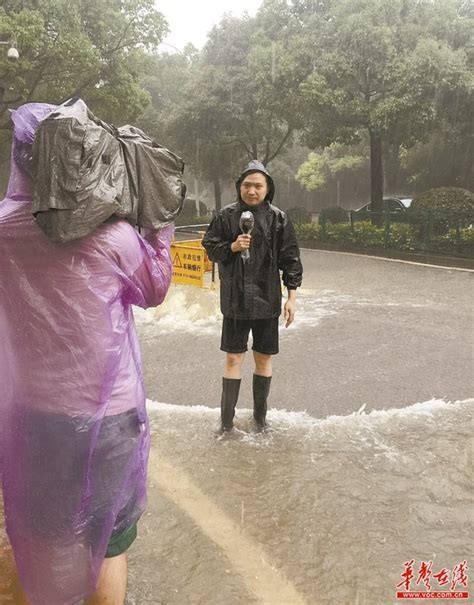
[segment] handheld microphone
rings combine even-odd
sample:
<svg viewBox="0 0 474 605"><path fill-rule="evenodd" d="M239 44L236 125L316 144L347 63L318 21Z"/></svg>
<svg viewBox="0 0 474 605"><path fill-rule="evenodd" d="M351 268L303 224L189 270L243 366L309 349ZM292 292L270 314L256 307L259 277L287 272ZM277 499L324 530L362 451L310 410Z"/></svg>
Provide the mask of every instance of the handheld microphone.
<svg viewBox="0 0 474 605"><path fill-rule="evenodd" d="M239 226L242 232L246 234L250 234L254 227L254 217L251 211L245 211L241 214ZM241 251L241 256L243 261L246 262L249 260L250 256L249 249Z"/></svg>

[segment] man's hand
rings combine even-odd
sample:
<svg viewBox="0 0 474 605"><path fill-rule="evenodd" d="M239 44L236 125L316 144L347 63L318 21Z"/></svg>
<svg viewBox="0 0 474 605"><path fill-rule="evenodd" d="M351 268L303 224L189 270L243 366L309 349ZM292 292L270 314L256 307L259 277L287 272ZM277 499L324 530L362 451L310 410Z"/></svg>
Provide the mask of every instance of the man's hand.
<svg viewBox="0 0 474 605"><path fill-rule="evenodd" d="M244 250L249 249L251 240L251 235L247 234L242 234L237 237L237 239L231 244L231 248L232 252L240 252Z"/></svg>
<svg viewBox="0 0 474 605"><path fill-rule="evenodd" d="M296 290L288 290L288 299L284 306L284 317L286 321L285 326L287 329L294 320L295 315L296 297Z"/></svg>

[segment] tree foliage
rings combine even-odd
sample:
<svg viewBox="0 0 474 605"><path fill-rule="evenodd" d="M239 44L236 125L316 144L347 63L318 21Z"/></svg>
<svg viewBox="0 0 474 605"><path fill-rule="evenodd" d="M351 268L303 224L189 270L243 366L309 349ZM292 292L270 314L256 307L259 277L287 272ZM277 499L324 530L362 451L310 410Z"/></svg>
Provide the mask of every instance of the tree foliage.
<svg viewBox="0 0 474 605"><path fill-rule="evenodd" d="M30 101L45 101L59 103L73 96L82 96L102 118L111 121L134 121L149 101L148 95L140 86L139 81L147 65L145 51L154 49L166 31L166 23L163 16L155 9L153 0L84 0L75 3L64 0L5 0L0 9L0 36L4 39L13 39L19 50L21 58L16 62L7 62L4 52L0 54L0 77L4 91L4 97L0 106L0 124L5 125L6 107Z"/></svg>
<svg viewBox="0 0 474 605"><path fill-rule="evenodd" d="M324 149L321 153L310 153L307 160L300 166L296 175L296 179L309 191L315 190L325 186L330 179L353 171L365 165L367 161L367 157L359 154L351 153L350 149L339 144L334 144Z"/></svg>
<svg viewBox="0 0 474 605"><path fill-rule="evenodd" d="M470 3L463 0L264 0L255 18L226 16L208 34L207 44L199 51L190 45L181 53L156 54L156 48L166 31L165 18L156 10L154 0L82 0L74 4L63 0L3 0L0 10L0 41L14 38L21 55L19 62L8 62L0 46L0 141L8 122L6 109L29 100L59 102L73 95L81 95L101 118L115 123L134 122L165 145L182 155L196 177L213 184L217 208L221 202L221 187L235 178L248 159L257 158L275 168L288 200L283 206L296 206L295 187L304 201L329 196L340 195L340 189L366 196L366 186L355 188L353 183L366 181L369 162L372 206L382 205L385 167L398 177L385 180L419 191L435 186L450 185L472 187L474 146L472 108L474 99L472 38L474 29ZM303 162L308 149L314 152Z"/></svg>
<svg viewBox="0 0 474 605"><path fill-rule="evenodd" d="M382 152L384 143L393 143L409 147L416 142L425 140L435 127L437 117L447 106L441 101L451 95L462 97L472 93L472 81L466 48L452 44L452 29L459 29L464 18L458 14L456 2L449 0L426 2L411 0L334 0L323 15L314 13L307 20L307 33L313 53L314 70L301 87L307 109L304 140L312 149L336 142L348 144L359 142L368 133L370 137L372 173L372 201L381 205L383 192Z"/></svg>

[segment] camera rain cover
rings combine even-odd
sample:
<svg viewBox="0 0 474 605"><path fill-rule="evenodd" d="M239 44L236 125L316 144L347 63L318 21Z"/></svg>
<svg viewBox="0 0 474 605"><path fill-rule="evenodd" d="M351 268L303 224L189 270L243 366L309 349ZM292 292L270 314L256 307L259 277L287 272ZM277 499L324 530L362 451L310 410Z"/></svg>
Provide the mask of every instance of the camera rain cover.
<svg viewBox="0 0 474 605"><path fill-rule="evenodd" d="M184 163L177 155L158 144L139 129L129 125L118 128L97 118L81 99L71 99L56 109L42 121L37 131L33 148L33 172L35 180L35 191L32 210L38 224L50 239L56 242L67 242L90 234L100 225L112 217L124 219L136 226L148 229L159 229L173 222L182 209L185 191L183 180Z"/></svg>

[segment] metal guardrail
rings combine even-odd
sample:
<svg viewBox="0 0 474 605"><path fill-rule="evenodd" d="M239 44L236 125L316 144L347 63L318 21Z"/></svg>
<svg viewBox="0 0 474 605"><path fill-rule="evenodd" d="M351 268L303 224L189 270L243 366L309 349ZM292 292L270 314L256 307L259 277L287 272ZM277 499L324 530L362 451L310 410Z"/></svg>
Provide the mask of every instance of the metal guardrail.
<svg viewBox="0 0 474 605"><path fill-rule="evenodd" d="M209 223L205 223L203 224L185 225L181 226L177 226L175 227L175 231L182 231L188 233L195 233L193 232L200 233L202 230L202 228L207 228L209 225Z"/></svg>

